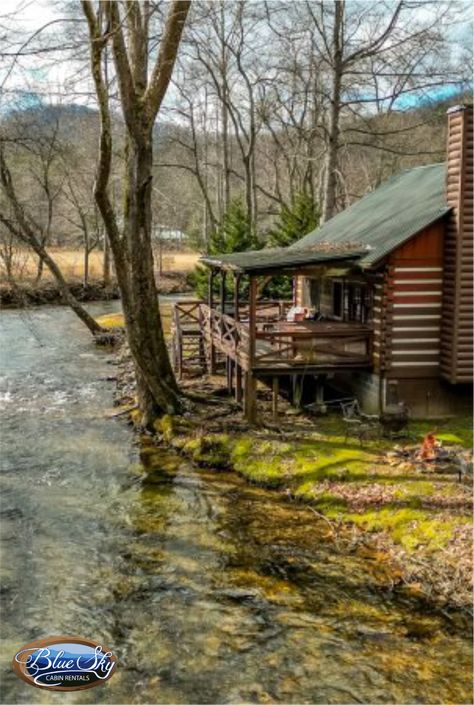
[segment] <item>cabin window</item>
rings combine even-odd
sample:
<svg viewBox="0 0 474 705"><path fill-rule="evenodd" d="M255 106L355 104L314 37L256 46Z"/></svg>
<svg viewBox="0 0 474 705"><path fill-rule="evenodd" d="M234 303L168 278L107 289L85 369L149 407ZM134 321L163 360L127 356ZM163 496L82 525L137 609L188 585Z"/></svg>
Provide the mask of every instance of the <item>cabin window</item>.
<svg viewBox="0 0 474 705"><path fill-rule="evenodd" d="M343 286L342 282L334 281L333 284L332 299L333 305L333 309L332 314L337 318L343 318Z"/></svg>
<svg viewBox="0 0 474 705"><path fill-rule="evenodd" d="M359 283L350 283L346 285L344 301L344 320L365 323L368 318L368 294L367 287Z"/></svg>

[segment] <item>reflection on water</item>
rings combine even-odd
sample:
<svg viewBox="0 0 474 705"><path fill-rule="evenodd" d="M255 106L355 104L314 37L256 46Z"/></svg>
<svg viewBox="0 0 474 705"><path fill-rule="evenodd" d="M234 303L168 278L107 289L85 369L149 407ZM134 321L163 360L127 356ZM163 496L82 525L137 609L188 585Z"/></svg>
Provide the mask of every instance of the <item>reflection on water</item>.
<svg viewBox="0 0 474 705"><path fill-rule="evenodd" d="M303 506L292 506L274 492L253 488L231 474L193 471L184 461L144 441L139 447L126 424L103 416L112 402L113 382L106 379L114 373L108 353L94 348L87 335L66 308L41 308L26 316L15 311L2 312L2 373L0 388L3 412L2 439L4 446L2 469L2 702L23 703L206 703L229 702L356 703L361 702L406 703L470 702L471 641L465 630L386 592L370 559L336 550L323 525ZM12 675L9 664L15 650L28 641L51 634L80 635L104 642L118 654L119 670L105 686L81 692L56 694L33 689Z"/></svg>

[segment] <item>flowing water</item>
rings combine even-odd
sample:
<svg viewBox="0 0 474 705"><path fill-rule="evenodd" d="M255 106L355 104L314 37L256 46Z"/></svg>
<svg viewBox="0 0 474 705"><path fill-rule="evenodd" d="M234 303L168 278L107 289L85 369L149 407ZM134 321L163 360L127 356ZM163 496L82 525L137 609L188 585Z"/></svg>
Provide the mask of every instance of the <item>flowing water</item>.
<svg viewBox="0 0 474 705"><path fill-rule="evenodd" d="M471 703L471 638L465 625L431 612L410 598L390 593L370 553L343 553L328 536L328 527L304 506L294 506L277 493L249 486L233 474L196 471L170 453L137 441L124 421L105 417L112 404L114 369L110 353L94 348L87 333L65 307L39 308L26 315L15 310L0 315L2 342L2 534L2 703L360 703ZM104 685L87 691L57 694L35 689L17 679L9 667L14 651L33 639L54 634L80 635L106 644L119 656L118 672Z"/></svg>

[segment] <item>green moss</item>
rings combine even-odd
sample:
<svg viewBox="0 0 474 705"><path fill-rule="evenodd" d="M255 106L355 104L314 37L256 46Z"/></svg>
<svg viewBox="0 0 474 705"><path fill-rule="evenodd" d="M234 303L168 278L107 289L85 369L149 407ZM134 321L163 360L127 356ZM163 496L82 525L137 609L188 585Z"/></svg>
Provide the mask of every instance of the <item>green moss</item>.
<svg viewBox="0 0 474 705"><path fill-rule="evenodd" d="M156 428L164 438L199 466L221 469L233 469L252 482L271 487L289 489L292 495L312 503L320 512L333 519L344 522L351 522L370 532L383 532L408 551L424 550L430 552L442 549L451 539L456 528L466 521L465 517L436 510L436 503L424 507L424 497L449 496L456 494L451 482L439 483L420 476L416 471L389 465L384 451L393 447L393 442L370 440L362 447L357 443L345 443L339 419L322 419L321 429L309 439L287 442L257 436L233 437L226 434L198 434L189 422L179 417L166 416L156 422ZM446 423L443 430L444 442L459 442L459 438L467 439L467 424L459 424L450 435L451 426ZM417 424L415 433L422 436L428 425ZM380 487L380 496L372 497L370 491L374 484ZM344 493L331 489L333 485L348 487Z"/></svg>
<svg viewBox="0 0 474 705"><path fill-rule="evenodd" d="M410 430L411 434L420 439L429 432L434 432L438 439L447 444L460 444L467 448L472 448L473 444L473 419L472 415L467 414L463 416L453 418L429 421L419 421L410 423Z"/></svg>
<svg viewBox="0 0 474 705"><path fill-rule="evenodd" d="M218 469L226 469L231 467L230 446L230 438L225 434L214 434L212 435L195 437L185 442L182 448L183 452L193 460L198 466L211 467Z"/></svg>
<svg viewBox="0 0 474 705"><path fill-rule="evenodd" d="M135 427L137 428L141 427L142 415L139 409L134 409L129 412L129 417Z"/></svg>
<svg viewBox="0 0 474 705"><path fill-rule="evenodd" d="M395 542L401 545L408 551L413 551L423 546L426 551L430 552L444 548L452 538L456 528L467 520L460 517L448 519L442 519L432 515L429 511L414 507L398 508L392 505L388 504L381 509L357 513L347 513L343 518L356 524L371 532L387 532Z"/></svg>
<svg viewBox="0 0 474 705"><path fill-rule="evenodd" d="M102 328L109 330L117 329L118 328L123 329L125 325L124 321L124 317L122 313L116 313L114 314L107 314L97 317L96 320Z"/></svg>
<svg viewBox="0 0 474 705"><path fill-rule="evenodd" d="M176 433L175 424L175 417L168 415L164 415L164 416L155 420L153 425L156 431L161 434L166 441L170 442Z"/></svg>

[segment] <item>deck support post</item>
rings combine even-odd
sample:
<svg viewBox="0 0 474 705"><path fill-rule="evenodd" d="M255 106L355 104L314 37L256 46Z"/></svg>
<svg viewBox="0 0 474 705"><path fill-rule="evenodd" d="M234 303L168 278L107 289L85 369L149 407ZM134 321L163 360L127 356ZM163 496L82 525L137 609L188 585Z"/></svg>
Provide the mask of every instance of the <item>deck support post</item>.
<svg viewBox="0 0 474 705"><path fill-rule="evenodd" d="M233 389L233 369L234 363L232 359L228 355L226 358L226 369L227 383L227 387L229 395L232 395Z"/></svg>
<svg viewBox="0 0 474 705"><path fill-rule="evenodd" d="M213 338L213 319L212 321L214 302L214 296L213 287L215 275L215 270L211 269L209 273L208 282L208 294L209 316L210 317L209 324L209 331L210 335L209 346L209 374L214 375L216 372L216 359Z"/></svg>
<svg viewBox="0 0 474 705"><path fill-rule="evenodd" d="M256 413L257 409L256 398L256 379L251 371L246 371L245 374L244 406L245 416L250 424L254 424L256 421Z"/></svg>
<svg viewBox="0 0 474 705"><path fill-rule="evenodd" d="M279 378L274 375L272 385L272 415L273 421L277 422L278 416L278 407L279 385Z"/></svg>
<svg viewBox="0 0 474 705"><path fill-rule="evenodd" d="M225 315L225 303L226 291L225 287L226 283L226 271L222 269L221 273L220 284L220 303L221 313Z"/></svg>
<svg viewBox="0 0 474 705"><path fill-rule="evenodd" d="M242 369L240 365L237 361L235 364L235 398L236 402L240 404L242 401L243 394L242 393Z"/></svg>

